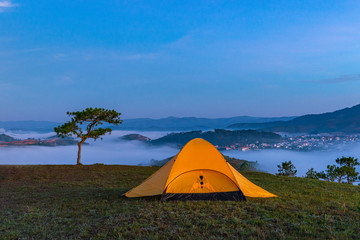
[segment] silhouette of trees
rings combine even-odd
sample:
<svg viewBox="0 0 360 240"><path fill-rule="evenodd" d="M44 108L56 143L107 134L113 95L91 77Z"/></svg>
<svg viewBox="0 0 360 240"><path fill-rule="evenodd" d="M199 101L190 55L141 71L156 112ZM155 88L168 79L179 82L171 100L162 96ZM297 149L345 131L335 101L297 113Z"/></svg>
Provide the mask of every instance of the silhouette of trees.
<svg viewBox="0 0 360 240"><path fill-rule="evenodd" d="M312 168L308 170L308 171L305 176L306 178L323 179L328 181L333 182L337 181L338 183L345 182L349 184L353 183L359 179L359 172L356 171L356 166L360 165L359 160L353 157L342 157L336 159L336 164L331 165L327 165L327 169L325 171L317 172Z"/></svg>
<svg viewBox="0 0 360 240"><path fill-rule="evenodd" d="M278 171L277 175L281 176L285 176L294 177L296 175L297 171L295 167L292 163L291 161L284 161L286 162L282 162L281 165L277 165L278 169Z"/></svg>

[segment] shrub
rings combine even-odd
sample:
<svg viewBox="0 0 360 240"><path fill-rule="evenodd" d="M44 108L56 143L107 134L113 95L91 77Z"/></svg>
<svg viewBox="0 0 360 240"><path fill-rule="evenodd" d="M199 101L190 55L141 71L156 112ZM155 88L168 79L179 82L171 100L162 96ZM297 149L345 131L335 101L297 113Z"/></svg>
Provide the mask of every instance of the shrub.
<svg viewBox="0 0 360 240"><path fill-rule="evenodd" d="M320 171L322 172L317 172L317 175L318 179L326 179L327 177L325 171Z"/></svg>
<svg viewBox="0 0 360 240"><path fill-rule="evenodd" d="M285 161L284 163L283 161L281 165L277 165L278 169L278 173L277 175L281 176L285 176L294 177L296 175L297 171L295 167L292 163L291 161Z"/></svg>
<svg viewBox="0 0 360 240"><path fill-rule="evenodd" d="M325 171L325 175L324 179L326 179L327 181L334 182L338 177L339 179L339 170L337 166L335 165L328 165L326 170Z"/></svg>
<svg viewBox="0 0 360 240"><path fill-rule="evenodd" d="M319 179L319 173L314 170L314 168L309 169L306 173L305 178L318 179Z"/></svg>

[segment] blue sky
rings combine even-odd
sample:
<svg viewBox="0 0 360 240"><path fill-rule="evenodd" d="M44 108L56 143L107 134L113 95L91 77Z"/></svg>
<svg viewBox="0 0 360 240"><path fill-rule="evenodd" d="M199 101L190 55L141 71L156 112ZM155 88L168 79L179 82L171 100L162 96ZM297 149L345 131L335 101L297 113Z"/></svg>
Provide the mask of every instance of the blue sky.
<svg viewBox="0 0 360 240"><path fill-rule="evenodd" d="M16 0L8 1L0 0L0 121L13 120L50 120L61 121L66 119L66 111L78 110L90 106L112 108L122 112L124 118L147 117L157 118L171 116L224 117L244 115L261 116L289 116L330 111L355 105L360 103L360 1L274 1L270 0L258 1L121 1L63 0L54 1L42 0L32 1Z"/></svg>

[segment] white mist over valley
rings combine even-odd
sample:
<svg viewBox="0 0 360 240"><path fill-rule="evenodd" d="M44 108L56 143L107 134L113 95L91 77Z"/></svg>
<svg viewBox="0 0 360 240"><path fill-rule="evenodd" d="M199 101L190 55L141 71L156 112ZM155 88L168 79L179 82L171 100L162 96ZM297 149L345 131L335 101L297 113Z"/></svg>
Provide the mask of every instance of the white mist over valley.
<svg viewBox="0 0 360 240"><path fill-rule="evenodd" d="M93 164L97 163L127 165L149 165L152 159L159 160L165 159L178 153L179 149L168 146L149 146L145 143L137 141L129 141L119 140L119 137L133 133L138 133L153 139L161 137L169 133L164 131L159 132L151 131L146 132L132 131L113 131L111 135L105 136L103 140L92 141L88 141L89 144L83 146L82 157L82 164ZM277 165L284 161L292 160L298 171L297 176L303 176L309 168L313 168L318 171L325 170L328 164L334 164L336 158L343 156L349 156L360 157L360 144L345 145L341 148L332 149L325 151L317 151L305 152L285 150L278 150L274 149L264 150L238 151L236 150L222 151L223 154L240 159L257 162L259 170L271 173L277 173ZM71 146L67 146L45 147L47 146L3 147L0 148L0 165L25 165L48 164L76 164L77 145ZM54 132L44 133L0 130L0 132L17 139L26 139L30 138L43 139L56 135Z"/></svg>
<svg viewBox="0 0 360 240"><path fill-rule="evenodd" d="M155 159L160 160L176 154L178 150L167 146L157 147L151 147L141 142L135 141L128 141L116 140L120 137L135 132L131 131L113 131L111 135L104 136L103 140L98 139L97 141L88 140L89 145L83 145L82 154L82 164L93 164L98 163L109 164L132 165L149 165L151 159ZM70 146L62 146L50 147L42 146L4 147L0 148L0 164L5 165L25 165L48 164L76 164L77 145ZM2 130L2 133L17 139L37 138L47 138L55 135L55 132L47 133L25 132L15 132ZM157 138L167 134L167 132L143 132L143 134L152 138Z"/></svg>

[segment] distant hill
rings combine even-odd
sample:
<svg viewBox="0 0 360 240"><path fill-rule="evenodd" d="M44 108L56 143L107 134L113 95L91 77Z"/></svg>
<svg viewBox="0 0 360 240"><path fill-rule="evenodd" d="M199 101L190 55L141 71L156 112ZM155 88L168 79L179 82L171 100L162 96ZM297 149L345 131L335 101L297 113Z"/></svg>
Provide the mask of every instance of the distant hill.
<svg viewBox="0 0 360 240"><path fill-rule="evenodd" d="M248 161L230 157L225 155L223 155L227 162L228 162L238 171L256 171L258 166L257 162ZM152 159L150 163L151 166L158 166L160 167L164 165L174 157L175 156L172 156L163 160L156 160Z"/></svg>
<svg viewBox="0 0 360 240"><path fill-rule="evenodd" d="M258 163L253 161L249 161L235 158L224 155L223 155L227 162L231 164L237 171L259 171L258 167Z"/></svg>
<svg viewBox="0 0 360 240"><path fill-rule="evenodd" d="M219 128L224 128L229 125L240 122L247 123L252 123L276 121L285 121L293 119L295 117L288 117L268 118L244 116L238 116L240 117L220 118L213 118L215 119L207 118L185 117L182 118L172 117L157 119L146 118L130 119L125 119L123 124L114 127L106 124L102 125L105 127L110 127L115 130L119 130L160 131L171 131L204 130ZM0 128L15 131L19 130L24 131L47 132L53 132L55 127L63 123L47 121L0 121Z"/></svg>
<svg viewBox="0 0 360 240"><path fill-rule="evenodd" d="M337 111L320 114L311 114L298 117L288 121L280 121L268 122L252 124L247 124L243 123L233 124L227 127L234 129L242 129L246 128L253 129L258 129L266 131L300 133L331 133L335 132L350 133L360 133L360 104L349 108L342 109Z"/></svg>
<svg viewBox="0 0 360 240"><path fill-rule="evenodd" d="M123 140L134 141L132 140L143 141L150 141L150 138L144 136L139 134L127 134L129 135L125 135L119 138L119 139Z"/></svg>
<svg viewBox="0 0 360 240"><path fill-rule="evenodd" d="M15 139L14 138L9 136L5 134L0 134L0 142L9 142L17 140Z"/></svg>
<svg viewBox="0 0 360 240"><path fill-rule="evenodd" d="M240 130L251 129L257 130L267 128L281 126L287 123L287 121L276 121L272 122L254 123L240 123L232 124L227 127L229 129L236 129Z"/></svg>
<svg viewBox="0 0 360 240"><path fill-rule="evenodd" d="M11 146L13 147L32 146L60 146L77 145L78 143L78 141L71 139L63 139L57 138L59 139L45 139L43 140L35 139L17 140L13 141L1 142L1 146L3 147L7 147ZM88 143L83 143L86 144Z"/></svg>
<svg viewBox="0 0 360 240"><path fill-rule="evenodd" d="M60 137L56 135L52 136L51 136L45 139L51 140L55 139L56 140L74 140L74 138L72 137L67 136L63 137Z"/></svg>
<svg viewBox="0 0 360 240"><path fill-rule="evenodd" d="M54 127L58 126L60 123L47 121L0 121L0 128L8 130L17 131L17 130L26 131L46 132L52 132L54 131Z"/></svg>
<svg viewBox="0 0 360 240"><path fill-rule="evenodd" d="M311 114L298 117L289 117L267 118L244 116L225 118L216 118L212 119L208 118L184 117L183 118L171 117L159 119L142 118L136 119L125 119L122 125L111 127L115 130L164 131L180 131L203 130L226 128L240 130L251 129L263 131L278 132L301 133L331 133L335 132L352 133L360 133L360 104L353 107L342 109L337 111L320 114ZM52 132L54 127L61 123L45 121L18 121L0 122L0 128L11 130L31 131L42 132Z"/></svg>
<svg viewBox="0 0 360 240"><path fill-rule="evenodd" d="M228 146L234 144L245 144L254 143L257 141L263 143L276 143L282 141L282 137L275 133L269 132L265 132L253 130L245 130L233 131L218 129L213 130L215 131L209 131L205 132L199 131L195 131L176 133L171 133L165 136L151 141L150 143L154 145L159 145L166 144L175 145L181 147L191 140L195 138L202 138L208 141L214 145L223 146Z"/></svg>
<svg viewBox="0 0 360 240"><path fill-rule="evenodd" d="M125 119L123 124L113 128L120 130L141 130L162 131L167 130L172 131L201 130L205 130L219 128L224 128L232 124L241 122L246 123L257 123L262 122L281 121L285 121L293 119L295 117L289 117L267 118L244 116L238 116L240 117L222 118L213 118L215 119L207 118L185 117L181 118L173 117L158 119L145 118L133 119Z"/></svg>

